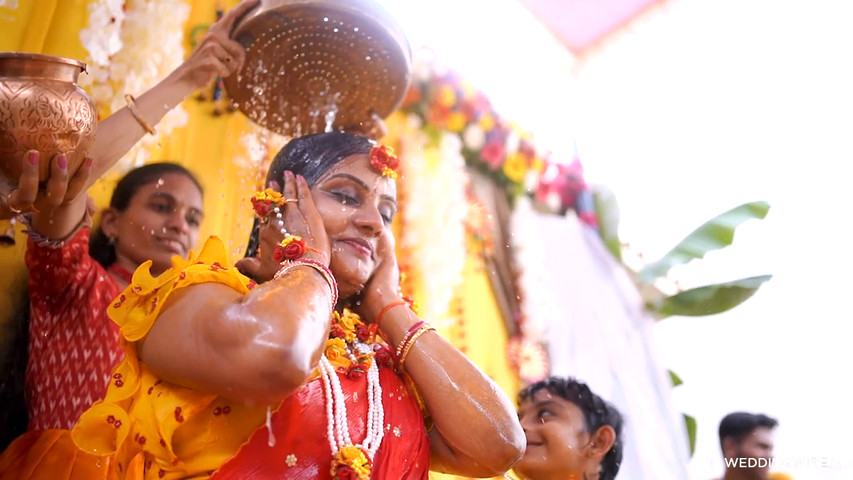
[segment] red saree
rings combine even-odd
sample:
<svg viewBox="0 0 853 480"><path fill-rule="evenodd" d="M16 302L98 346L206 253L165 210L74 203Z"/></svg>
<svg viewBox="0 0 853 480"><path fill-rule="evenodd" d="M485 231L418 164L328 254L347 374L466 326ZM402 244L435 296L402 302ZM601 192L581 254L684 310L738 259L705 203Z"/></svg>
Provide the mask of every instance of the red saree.
<svg viewBox="0 0 853 480"><path fill-rule="evenodd" d="M271 417L270 430L265 426L258 428L232 458L228 461L212 476L210 480L238 480L309 479L330 480L332 456L327 433L327 422L323 386L319 378L311 381L298 392L283 401ZM428 478L429 458L429 443L422 413L415 399L392 368L383 367L379 369L384 411L385 434L373 461L371 478L378 480L423 480ZM360 441L366 434L367 403L366 377L353 380L341 374L339 378L345 394L350 433L354 441Z"/></svg>

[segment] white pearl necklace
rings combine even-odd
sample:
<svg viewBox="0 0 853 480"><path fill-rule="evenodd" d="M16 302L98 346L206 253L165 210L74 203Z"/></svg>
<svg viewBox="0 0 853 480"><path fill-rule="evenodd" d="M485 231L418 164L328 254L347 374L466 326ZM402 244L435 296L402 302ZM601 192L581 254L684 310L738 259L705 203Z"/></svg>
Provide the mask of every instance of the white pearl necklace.
<svg viewBox="0 0 853 480"><path fill-rule="evenodd" d="M327 421L327 435L329 440L332 456L336 457L339 450L346 446L353 445L365 451L371 462L384 436L384 409L382 403L382 390L379 381L379 371L374 357L367 372L367 386L368 406L367 431L362 443L354 444L350 436L344 394L336 371L324 354L320 360L320 371L325 393ZM354 347L359 354L366 354L372 352L372 348L368 345L356 340ZM356 359L347 344L347 350L351 359L355 363Z"/></svg>
<svg viewBox="0 0 853 480"><path fill-rule="evenodd" d="M284 225L283 216L280 207L276 207L273 209L276 218L280 233L285 237L289 236Z"/></svg>

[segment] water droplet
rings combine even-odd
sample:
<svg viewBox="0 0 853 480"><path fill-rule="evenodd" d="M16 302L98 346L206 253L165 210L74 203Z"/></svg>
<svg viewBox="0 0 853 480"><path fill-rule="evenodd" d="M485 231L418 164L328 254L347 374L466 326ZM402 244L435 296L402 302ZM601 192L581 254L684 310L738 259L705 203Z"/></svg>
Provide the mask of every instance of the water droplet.
<svg viewBox="0 0 853 480"><path fill-rule="evenodd" d="M271 407L268 406L267 409L266 423L266 427L268 432L268 447L275 447L276 440L272 430L271 419Z"/></svg>

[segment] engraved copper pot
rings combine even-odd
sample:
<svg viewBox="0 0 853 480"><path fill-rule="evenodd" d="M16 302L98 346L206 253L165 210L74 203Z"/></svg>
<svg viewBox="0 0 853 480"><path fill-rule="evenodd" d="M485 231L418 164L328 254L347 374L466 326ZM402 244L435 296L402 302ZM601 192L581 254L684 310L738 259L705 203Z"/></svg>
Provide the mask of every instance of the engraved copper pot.
<svg viewBox="0 0 853 480"><path fill-rule="evenodd" d="M246 61L240 72L225 79L225 88L233 103L254 122L271 130L290 137L333 130L344 130L376 137L381 135L376 122L391 114L403 100L408 89L411 75L411 49L403 31L394 18L374 0L261 0L260 4L237 22L230 36L246 47Z"/></svg>
<svg viewBox="0 0 853 480"><path fill-rule="evenodd" d="M84 159L93 143L97 128L97 113L93 101L76 83L80 73L86 71L86 65L81 61L55 56L14 52L0 52L0 174L8 185L17 185L25 153L29 150L38 150L42 154L39 168L40 180L45 181L49 174L50 161L57 153L66 153L69 172L75 172Z"/></svg>

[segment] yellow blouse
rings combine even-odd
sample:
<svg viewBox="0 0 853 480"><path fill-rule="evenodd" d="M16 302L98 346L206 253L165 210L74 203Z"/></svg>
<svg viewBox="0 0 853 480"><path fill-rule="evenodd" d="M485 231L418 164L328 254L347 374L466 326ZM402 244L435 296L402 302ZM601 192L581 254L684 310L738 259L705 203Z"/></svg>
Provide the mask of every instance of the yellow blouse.
<svg viewBox="0 0 853 480"><path fill-rule="evenodd" d="M109 308L109 315L120 327L125 357L114 371L105 399L96 403L82 415L72 432L73 441L83 450L96 455L114 455L120 471L124 471L136 455L143 454L147 479L207 478L230 457L265 420L266 407L247 407L213 395L171 385L163 385L137 357L136 343L145 337L171 293L180 288L199 283L214 282L226 285L241 293L247 293L255 284L230 265L224 243L217 237L209 237L198 256L185 260L174 256L172 268L155 278L150 273L150 262L141 265L133 275L132 281Z"/></svg>

